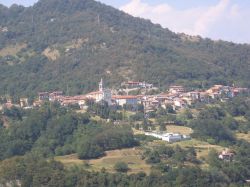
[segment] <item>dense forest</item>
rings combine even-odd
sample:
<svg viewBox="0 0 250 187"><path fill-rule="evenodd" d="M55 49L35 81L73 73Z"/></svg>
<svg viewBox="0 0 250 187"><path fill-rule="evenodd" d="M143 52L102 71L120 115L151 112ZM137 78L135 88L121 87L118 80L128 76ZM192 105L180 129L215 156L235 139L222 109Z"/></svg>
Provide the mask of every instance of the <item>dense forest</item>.
<svg viewBox="0 0 250 187"><path fill-rule="evenodd" d="M237 138L236 133L248 133L250 128L250 106L249 97L244 95L235 98L225 103L218 101L212 105L196 105L196 109L200 108L198 114L189 111L179 114L175 112L169 107L165 109L161 108L150 116L157 120L153 124L135 115L140 116L140 110L133 114L129 124L114 124L115 116L120 116L119 110L108 108L101 108L105 105L91 105L85 113L77 113L74 109L62 107L57 103L45 103L42 107L29 110L24 110L13 107L9 109L5 108L0 116L0 185L44 186L63 186L67 187L76 186L173 186L245 186L247 181L250 177L250 167L249 163L250 145L249 141ZM133 135L131 128L141 121L144 128L163 127L163 119L171 119L178 125L192 127L193 131L192 138L208 143L212 146L217 145L230 148L235 154L232 161L223 161L218 158L218 151L212 148L208 152L208 157L201 159L196 147L190 146L184 148L178 145L164 144L152 144L156 139L140 134ZM151 166L151 173L138 172L131 174L125 174L129 169L125 163L119 161L115 166L117 172L113 173L107 172L105 168L94 172L86 169L91 166L77 165L69 167L60 162L55 160L56 156L75 155L80 159L88 160L105 156L107 150L122 149L136 146L144 149L141 159ZM95 120L97 111L103 111L98 114L100 120ZM3 120L8 118L8 126Z"/></svg>
<svg viewBox="0 0 250 187"><path fill-rule="evenodd" d="M217 83L242 86L249 86L250 55L250 45L240 45L232 43L195 37L191 38L187 36L176 34L158 25L153 24L148 20L135 18L113 8L92 0L41 0L33 6L27 8L20 6L14 5L9 8L0 5L0 94L5 94L23 96L34 96L37 91L62 90L70 94L83 93L95 89L97 83L102 76L110 87L118 85L125 80L144 80L164 87L176 83L191 87L205 87Z"/></svg>
<svg viewBox="0 0 250 187"><path fill-rule="evenodd" d="M88 158L96 158L104 155L104 151L121 148L132 147L139 144L133 137L133 135L129 127L114 126L113 124L102 123L91 120L89 114L77 114L72 111L68 111L64 108L62 108L57 104L47 104L38 110L24 111L18 108L6 109L4 111L4 115L10 119L10 124L8 128L0 127L0 160L12 157L12 156L23 155L30 152L35 153L44 157L50 157L56 155L65 155L74 153L78 153L79 158L85 159Z"/></svg>

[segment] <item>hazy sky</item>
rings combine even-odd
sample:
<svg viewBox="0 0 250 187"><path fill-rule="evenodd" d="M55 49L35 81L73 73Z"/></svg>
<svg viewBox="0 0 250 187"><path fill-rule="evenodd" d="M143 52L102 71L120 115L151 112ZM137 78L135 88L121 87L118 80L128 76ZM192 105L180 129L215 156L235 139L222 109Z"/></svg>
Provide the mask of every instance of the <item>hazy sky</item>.
<svg viewBox="0 0 250 187"><path fill-rule="evenodd" d="M183 32L192 35L200 35L203 37L208 37L214 39L220 39L243 43L250 43L250 2L249 0L178 0L98 0L106 4L111 5L134 16L150 19L155 23L159 23L164 27L176 32ZM21 4L25 6L31 5L38 0L0 0L0 3L9 6L14 3Z"/></svg>

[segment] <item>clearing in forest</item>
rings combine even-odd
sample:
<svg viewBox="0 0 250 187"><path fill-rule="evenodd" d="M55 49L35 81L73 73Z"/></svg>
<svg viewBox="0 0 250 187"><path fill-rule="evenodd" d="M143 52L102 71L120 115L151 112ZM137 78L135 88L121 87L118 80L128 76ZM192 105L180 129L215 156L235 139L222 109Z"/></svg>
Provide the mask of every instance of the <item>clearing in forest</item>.
<svg viewBox="0 0 250 187"><path fill-rule="evenodd" d="M108 172L115 172L113 168L114 168L114 165L118 162L123 162L127 163L130 169L128 173L129 174L141 172L145 172L145 173L149 174L151 166L147 164L146 164L145 160L140 159L143 152L139 147L135 148L121 149L119 150L107 151L105 156L97 159L83 160L78 159L77 155L76 154L64 156L59 156L54 159L61 162L68 167L76 165L81 165L90 171L101 171L103 167Z"/></svg>

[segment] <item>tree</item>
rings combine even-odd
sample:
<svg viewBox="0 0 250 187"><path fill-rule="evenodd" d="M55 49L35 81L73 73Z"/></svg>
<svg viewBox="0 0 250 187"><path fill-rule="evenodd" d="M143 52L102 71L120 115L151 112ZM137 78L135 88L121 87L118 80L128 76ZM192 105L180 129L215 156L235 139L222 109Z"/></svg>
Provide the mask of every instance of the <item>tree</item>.
<svg viewBox="0 0 250 187"><path fill-rule="evenodd" d="M207 160L208 162L210 167L220 168L221 166L221 162L218 157L218 153L215 149L211 149L209 152Z"/></svg>
<svg viewBox="0 0 250 187"><path fill-rule="evenodd" d="M159 153L156 151L152 151L154 152L150 152L146 161L147 163L152 164L160 163L161 160L160 157Z"/></svg>
<svg viewBox="0 0 250 187"><path fill-rule="evenodd" d="M3 127L4 123L2 119L0 117L0 128Z"/></svg>
<svg viewBox="0 0 250 187"><path fill-rule="evenodd" d="M175 114L176 113L174 109L173 110L173 106L168 104L166 107L167 114L168 113Z"/></svg>
<svg viewBox="0 0 250 187"><path fill-rule="evenodd" d="M103 149L99 146L95 144L90 140L84 142L80 145L79 145L77 153L78 153L78 157L81 159L84 159L97 158L103 155L104 153Z"/></svg>
<svg viewBox="0 0 250 187"><path fill-rule="evenodd" d="M159 130L162 131L166 131L167 129L165 124L161 124Z"/></svg>
<svg viewBox="0 0 250 187"><path fill-rule="evenodd" d="M129 169L128 165L126 164L128 163L122 162L118 162L114 165L114 169L118 172L122 172L126 173Z"/></svg>

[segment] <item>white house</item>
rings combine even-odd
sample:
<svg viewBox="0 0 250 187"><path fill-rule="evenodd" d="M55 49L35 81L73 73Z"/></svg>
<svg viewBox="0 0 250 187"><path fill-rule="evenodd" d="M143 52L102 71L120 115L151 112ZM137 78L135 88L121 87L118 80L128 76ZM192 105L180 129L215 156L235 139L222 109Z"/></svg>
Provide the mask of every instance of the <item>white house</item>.
<svg viewBox="0 0 250 187"><path fill-rule="evenodd" d="M180 141L183 139L182 135L178 134L169 133L165 134L164 134L162 138L163 141L171 142L175 142Z"/></svg>
<svg viewBox="0 0 250 187"><path fill-rule="evenodd" d="M179 86L173 85L175 86L170 86L169 91L169 93L174 94L179 93L183 93L185 90L183 86Z"/></svg>
<svg viewBox="0 0 250 187"><path fill-rule="evenodd" d="M150 132L146 132L145 135L150 136L152 136L162 140L165 141L172 143L172 142L176 142L184 140L188 140L192 138L191 137L186 135L183 135L175 133L164 133Z"/></svg>

